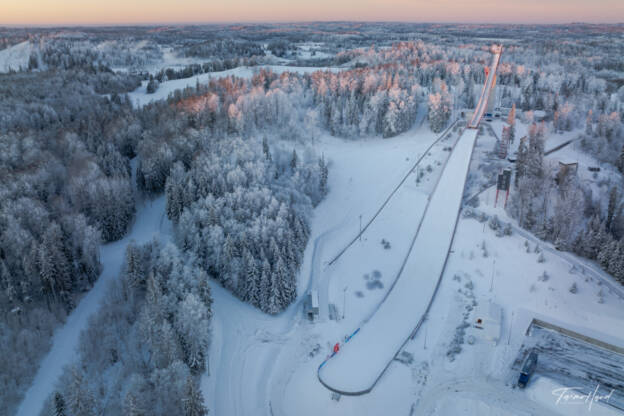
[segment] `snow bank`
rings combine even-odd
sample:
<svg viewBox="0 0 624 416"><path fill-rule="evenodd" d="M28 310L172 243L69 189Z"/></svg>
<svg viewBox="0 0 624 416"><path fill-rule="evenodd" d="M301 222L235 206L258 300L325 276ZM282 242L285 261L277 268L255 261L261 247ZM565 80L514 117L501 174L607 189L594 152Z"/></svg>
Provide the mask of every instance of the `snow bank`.
<svg viewBox="0 0 624 416"><path fill-rule="evenodd" d="M457 217L477 130L466 130L458 142L440 179L438 186L431 199L403 272L392 290L376 312L360 329L358 334L342 347L339 353L319 368L318 375L321 382L331 389L347 394L360 394L370 391L387 367L389 363L417 325L425 313L438 284L452 240Z"/></svg>

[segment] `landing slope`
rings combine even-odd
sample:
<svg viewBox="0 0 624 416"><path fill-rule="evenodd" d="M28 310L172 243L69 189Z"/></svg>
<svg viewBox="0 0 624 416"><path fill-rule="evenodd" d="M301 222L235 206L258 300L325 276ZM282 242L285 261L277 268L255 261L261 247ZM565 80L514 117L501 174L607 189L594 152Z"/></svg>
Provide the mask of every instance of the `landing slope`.
<svg viewBox="0 0 624 416"><path fill-rule="evenodd" d="M451 245L473 147L478 130L466 129L456 145L433 195L403 271L395 286L373 316L362 326L357 334L347 343L343 345L340 352L320 367L318 373L319 379L326 387L344 394L362 394L370 391L426 312L437 287Z"/></svg>

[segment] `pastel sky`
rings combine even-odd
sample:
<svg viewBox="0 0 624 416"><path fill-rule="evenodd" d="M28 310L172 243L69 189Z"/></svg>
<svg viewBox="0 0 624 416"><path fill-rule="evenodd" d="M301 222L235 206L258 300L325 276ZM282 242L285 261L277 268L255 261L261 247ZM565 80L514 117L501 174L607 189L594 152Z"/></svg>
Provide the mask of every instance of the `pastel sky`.
<svg viewBox="0 0 624 416"><path fill-rule="evenodd" d="M614 23L624 22L624 0L0 0L0 24L23 25L165 23L315 21L341 20L360 21L458 22L497 23L560 23L577 22Z"/></svg>

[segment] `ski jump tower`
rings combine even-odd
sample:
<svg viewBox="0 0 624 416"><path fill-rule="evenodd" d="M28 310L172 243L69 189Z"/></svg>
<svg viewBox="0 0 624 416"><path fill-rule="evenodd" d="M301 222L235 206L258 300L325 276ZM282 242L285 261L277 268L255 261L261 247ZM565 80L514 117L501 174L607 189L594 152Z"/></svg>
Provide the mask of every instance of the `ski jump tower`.
<svg viewBox="0 0 624 416"><path fill-rule="evenodd" d="M492 63L489 67L485 66L486 80L474 113L472 118L468 124L467 128L478 128L480 122L485 113L492 113L495 101L495 96L496 74L502 52L502 45L493 45L490 50L493 54Z"/></svg>

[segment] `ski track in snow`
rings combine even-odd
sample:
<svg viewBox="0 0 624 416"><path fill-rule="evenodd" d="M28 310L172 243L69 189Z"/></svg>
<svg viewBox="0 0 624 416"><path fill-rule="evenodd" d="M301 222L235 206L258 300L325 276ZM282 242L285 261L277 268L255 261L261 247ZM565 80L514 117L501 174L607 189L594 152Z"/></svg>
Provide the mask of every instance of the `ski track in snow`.
<svg viewBox="0 0 624 416"><path fill-rule="evenodd" d="M439 180L439 186L430 197L425 216L417 231L405 261L405 272L402 276L403 267L399 271L399 277L374 315L361 326L359 333L319 370L319 379L326 385L333 389L344 391L348 394L361 394L369 391L377 382L394 356L405 342L416 323L427 311L430 300L437 289L452 241L457 217L473 147L477 134L477 130L466 130L458 141Z"/></svg>

